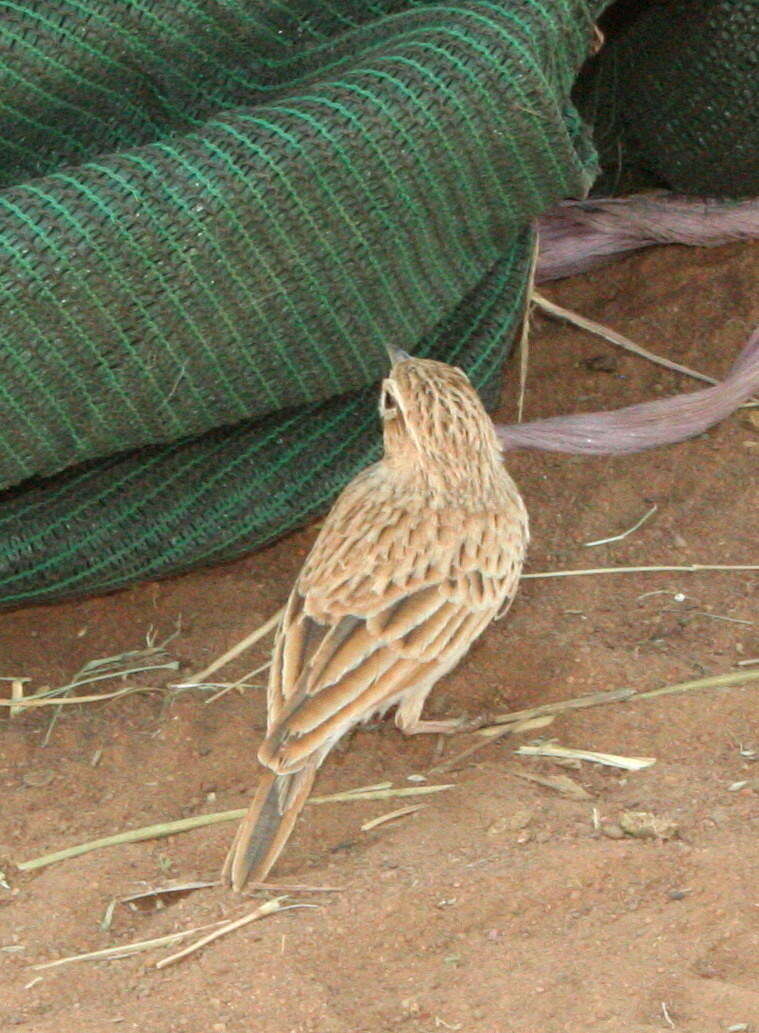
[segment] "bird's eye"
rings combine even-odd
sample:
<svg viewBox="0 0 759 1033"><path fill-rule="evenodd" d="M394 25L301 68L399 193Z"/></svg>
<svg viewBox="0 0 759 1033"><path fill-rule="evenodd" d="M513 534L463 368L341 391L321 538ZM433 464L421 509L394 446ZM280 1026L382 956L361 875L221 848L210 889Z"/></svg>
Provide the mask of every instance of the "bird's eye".
<svg viewBox="0 0 759 1033"><path fill-rule="evenodd" d="M383 408L386 410L392 410L397 408L397 404L396 400L391 392L385 389L383 396Z"/></svg>

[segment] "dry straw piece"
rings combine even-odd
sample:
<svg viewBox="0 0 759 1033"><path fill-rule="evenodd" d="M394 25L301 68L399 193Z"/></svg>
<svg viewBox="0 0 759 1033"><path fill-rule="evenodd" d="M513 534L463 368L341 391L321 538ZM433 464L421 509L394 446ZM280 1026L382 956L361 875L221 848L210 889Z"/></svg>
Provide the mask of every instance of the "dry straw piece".
<svg viewBox="0 0 759 1033"><path fill-rule="evenodd" d="M588 800L593 799L592 794L588 793L581 785L566 775L541 776L526 772L514 771L510 773L521 779L532 782L555 791L566 797L577 800Z"/></svg>
<svg viewBox="0 0 759 1033"><path fill-rule="evenodd" d="M318 906L309 904L295 904L283 906L282 902L287 897L281 896L264 903L258 907L252 912L235 920L228 922L172 955L160 959L155 965L156 969L162 969L179 961L217 939L264 917L279 911Z"/></svg>
<svg viewBox="0 0 759 1033"><path fill-rule="evenodd" d="M532 299L535 305L548 314L574 325L606 340L627 351L662 367L715 386L719 382L711 377L649 351L623 335L603 325L555 303L536 292L533 292Z"/></svg>
<svg viewBox="0 0 759 1033"><path fill-rule="evenodd" d="M181 930L164 936L120 945L95 951L69 956L32 966L36 970L45 970L80 961L99 961L123 959L139 953L174 944L204 930L211 930L198 940L174 954L163 958L155 963L156 969L161 969L186 957L219 938L265 916L281 911L309 907L317 907L318 905L296 903L289 905L282 905L287 896L279 896L260 905L253 912L234 920L223 920L185 930Z"/></svg>
<svg viewBox="0 0 759 1033"><path fill-rule="evenodd" d="M159 937L144 940L65 957L52 961L34 965L35 970L49 969L79 961L100 960L113 960L129 957L135 954L165 946L169 946L195 933L225 924L221 921L202 925L191 929L179 931Z"/></svg>
<svg viewBox="0 0 759 1033"><path fill-rule="evenodd" d="M16 866L22 871L34 870L102 848L169 836L214 824L239 820L245 815L247 809L234 809L160 823L126 831L74 846L20 863ZM397 789L385 788L357 789L327 796L313 797L308 802L314 804L324 804L336 802L352 802L430 794L453 788L454 784L407 787Z"/></svg>
<svg viewBox="0 0 759 1033"><path fill-rule="evenodd" d="M423 808L423 804L417 804L397 809L379 816L366 822L361 825L361 831L368 831L387 823L416 812Z"/></svg>
<svg viewBox="0 0 759 1033"><path fill-rule="evenodd" d="M553 743L546 743L537 745L527 745L519 747L516 752L522 755L585 761L630 771L642 770L651 766L656 763L656 758L646 757L629 757L561 746Z"/></svg>
<svg viewBox="0 0 759 1033"><path fill-rule="evenodd" d="M452 770L465 760L484 747L510 734L516 734L545 727L551 724L555 718L551 715L546 715L519 722L503 725L497 725L484 728L478 730L480 735L486 737L486 741L478 742L455 755L446 761L430 769L428 774L440 774Z"/></svg>

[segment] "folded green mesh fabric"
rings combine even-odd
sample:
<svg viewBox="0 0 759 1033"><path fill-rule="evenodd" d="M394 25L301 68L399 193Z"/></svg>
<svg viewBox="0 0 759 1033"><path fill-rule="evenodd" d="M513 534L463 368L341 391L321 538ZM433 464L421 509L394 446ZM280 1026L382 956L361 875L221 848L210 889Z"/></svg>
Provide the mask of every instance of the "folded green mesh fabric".
<svg viewBox="0 0 759 1033"><path fill-rule="evenodd" d="M474 0L433 4L402 0L0 0L0 599L3 607L102 590L231 557L275 538L324 508L348 478L379 453L376 383L386 369L385 343L461 364L490 403L496 396L504 360L521 322L532 249L531 219L560 198L585 195L597 172L594 149L570 95L589 49L604 0Z"/></svg>
<svg viewBox="0 0 759 1033"><path fill-rule="evenodd" d="M628 0L612 5L601 20L608 35L607 44L584 69L573 96L584 117L594 124L594 138L606 173L598 185L606 190L650 182L680 191L727 197L759 195L759 6L755 0Z"/></svg>
<svg viewBox="0 0 759 1033"><path fill-rule="evenodd" d="M432 4L379 2L37 0L2 4L2 192L0 467L0 595L4 606L103 589L239 554L292 528L326 505L350 476L377 454L376 383L387 367L385 343L459 362L491 401L511 340L521 320L532 242L529 221L556 198L586 194L595 173L594 151L567 97L590 46L594 5L579 0Z"/></svg>

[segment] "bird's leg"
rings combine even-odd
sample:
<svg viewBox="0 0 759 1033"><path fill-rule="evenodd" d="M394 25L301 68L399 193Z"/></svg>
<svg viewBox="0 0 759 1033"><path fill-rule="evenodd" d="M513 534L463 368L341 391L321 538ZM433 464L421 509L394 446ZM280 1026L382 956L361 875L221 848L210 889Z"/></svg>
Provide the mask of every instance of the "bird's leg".
<svg viewBox="0 0 759 1033"><path fill-rule="evenodd" d="M465 715L459 718L435 720L423 720L420 716L428 691L422 693L410 694L404 698L397 708L395 719L396 727L406 735L425 734L453 734L473 731L491 723L493 719L491 715L484 714L471 717Z"/></svg>
<svg viewBox="0 0 759 1033"><path fill-rule="evenodd" d="M421 693L412 693L405 697L397 707L395 718L396 727L406 735L425 734L452 734L466 730L470 720L464 718L433 720L422 720L420 716L428 691Z"/></svg>

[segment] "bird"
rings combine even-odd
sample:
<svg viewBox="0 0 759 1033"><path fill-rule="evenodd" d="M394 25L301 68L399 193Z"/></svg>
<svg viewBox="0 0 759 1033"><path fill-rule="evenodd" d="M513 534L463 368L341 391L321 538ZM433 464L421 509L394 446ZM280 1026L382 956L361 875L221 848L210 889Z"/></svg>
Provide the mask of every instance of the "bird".
<svg viewBox="0 0 759 1033"><path fill-rule="evenodd" d="M455 667L490 622L508 609L516 591L529 538L527 510L516 485L505 468L494 426L470 380L460 368L428 358L416 358L390 345L391 369L381 385L379 409L383 429L384 457L355 476L335 501L293 586L275 636L267 692L267 733L258 753L261 775L255 796L237 830L222 870L222 881L239 892L248 881L263 882L280 855L311 792L318 769L335 744L352 728L396 707L395 724L405 734L454 732L467 727L467 719L424 720L421 713L427 696L438 681Z"/></svg>

